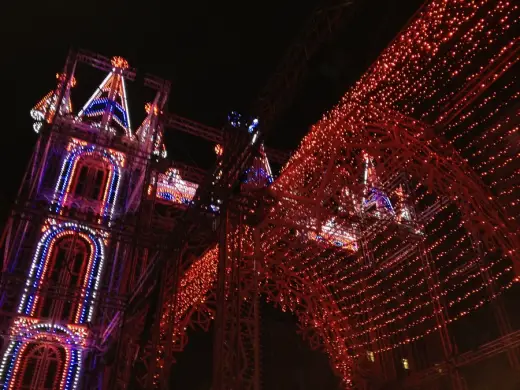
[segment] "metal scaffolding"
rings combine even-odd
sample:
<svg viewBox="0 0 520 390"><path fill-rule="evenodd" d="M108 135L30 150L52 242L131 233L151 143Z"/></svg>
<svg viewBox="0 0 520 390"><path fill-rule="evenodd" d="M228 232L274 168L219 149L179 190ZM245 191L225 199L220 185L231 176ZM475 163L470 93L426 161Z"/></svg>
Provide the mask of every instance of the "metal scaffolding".
<svg viewBox="0 0 520 390"><path fill-rule="evenodd" d="M188 343L187 328L208 329L214 320L213 390L261 390L261 298L296 317L300 334L312 348L324 351L344 387L361 389L450 387L455 390L468 389L465 368L505 353L513 372L519 368L520 335L511 324L503 298L513 290L519 277L519 209L518 106L519 37L509 38L509 25L519 24L520 16L517 6L494 0L477 9L468 5L427 2L336 108L315 125L292 157L262 145L278 111L289 102L309 57L340 22L351 2L324 9L313 16L312 31L290 53L261 97L254 113L262 113L263 128L229 122L223 129L215 129L165 111L171 83L147 74L143 83L156 93L135 139L110 133L113 120L129 130L125 115L115 117L117 94L137 73L121 58L110 59L83 51L70 53L57 86L35 113L39 138L0 242L3 255L0 294L5 359L15 355L10 345L27 341L35 343L39 336L28 331L43 320L28 309L23 316L16 304L18 297L33 296L74 306L83 304L90 289L43 282L33 285L31 260L43 232L74 223L71 248L85 230L106 241L106 265L90 305L97 308L89 321L67 323L56 317L45 327L70 331L83 342L78 348L84 356L84 389L168 389L176 356ZM64 152L87 146L89 154L98 149L100 162L110 153L124 161L121 181L124 192L117 207L108 208L110 194L99 200L60 198L58 188L66 181L60 167ZM87 110L84 118L67 111L76 67L82 62L115 76L102 110ZM210 172L160 158L162 137L167 129L181 131L220 145ZM460 350L456 325L477 310L491 310L499 337L470 351ZM286 166L273 181L268 159ZM11 374L2 367L0 384L7 385ZM88 119L101 111L101 123ZM48 343L60 345L62 339L50 337Z"/></svg>

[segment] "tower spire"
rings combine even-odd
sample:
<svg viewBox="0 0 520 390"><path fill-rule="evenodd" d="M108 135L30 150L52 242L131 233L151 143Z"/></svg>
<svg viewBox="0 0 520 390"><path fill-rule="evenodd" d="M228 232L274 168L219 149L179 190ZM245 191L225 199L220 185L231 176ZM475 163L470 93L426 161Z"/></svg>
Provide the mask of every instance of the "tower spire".
<svg viewBox="0 0 520 390"><path fill-rule="evenodd" d="M123 75L123 70L129 67L128 61L121 57L113 57L111 61L113 68L89 99L78 114L78 118L83 120L88 117L88 121L103 129L113 133L123 132L123 134L129 137L133 137L130 121L125 82Z"/></svg>
<svg viewBox="0 0 520 390"><path fill-rule="evenodd" d="M163 130L161 125L157 122L154 125L154 118L156 118L159 112L159 111L156 101L152 103L146 103L145 108L147 115L143 122L136 131L136 137L141 144L143 149L155 155L164 158L168 155L163 141Z"/></svg>
<svg viewBox="0 0 520 390"><path fill-rule="evenodd" d="M374 164L373 159L368 153L364 152L363 151L364 175L363 181L365 186L370 187L379 187L379 182Z"/></svg>
<svg viewBox="0 0 520 390"><path fill-rule="evenodd" d="M249 189L253 189L266 187L273 182L273 176L269 162L266 154L265 149L262 143L259 148L259 155L254 158L252 166L245 172L246 176L243 186Z"/></svg>
<svg viewBox="0 0 520 390"><path fill-rule="evenodd" d="M57 73L55 78L59 81L56 89L49 92L31 109L30 114L34 120L33 129L38 133L44 122L51 123L56 113L56 109L58 96L57 92L61 83L66 82L66 75L63 73ZM71 77L64 94L59 112L60 115L69 114L72 112L72 105L70 97L70 89L76 85L76 81L74 77Z"/></svg>

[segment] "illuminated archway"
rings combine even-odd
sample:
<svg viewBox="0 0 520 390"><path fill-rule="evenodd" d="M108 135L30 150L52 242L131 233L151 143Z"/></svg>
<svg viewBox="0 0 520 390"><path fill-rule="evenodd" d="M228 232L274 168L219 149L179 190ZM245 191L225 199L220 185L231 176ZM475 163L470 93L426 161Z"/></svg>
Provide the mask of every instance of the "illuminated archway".
<svg viewBox="0 0 520 390"><path fill-rule="evenodd" d="M120 186L122 174L121 170L125 164L125 156L121 153L112 150L91 145L83 141L72 139L67 148L68 153L64 159L56 186L54 196L54 211L58 211L61 207L65 206L77 173L81 161L88 158L96 159L103 162L107 163L109 167L107 178L101 201L100 216L111 218L114 211Z"/></svg>
<svg viewBox="0 0 520 390"><path fill-rule="evenodd" d="M89 248L89 254L88 263L82 285L84 292L82 295L82 301L78 304L74 318L75 322L80 324L91 321L94 309L94 299L96 298L98 285L100 280L103 268L105 255L105 246L106 244L104 235L86 226L70 222L66 222L59 224L51 220L44 228L43 236L38 243L34 254L29 273L20 301L18 308L18 313L25 315L33 315L40 296L30 290L38 290L45 280L48 270L49 260L52 256L57 242L64 238L74 236L86 243Z"/></svg>
<svg viewBox="0 0 520 390"><path fill-rule="evenodd" d="M241 278L253 280L253 276L246 273L258 272L261 276L258 293L279 309L293 313L297 317L301 335L309 344L312 349L322 349L329 357L333 371L346 383L351 382L355 351L349 350L350 330L338 317L339 308L327 289L317 281L300 277L285 264L278 262L273 258L266 257L256 270L250 269L242 269ZM176 352L182 351L188 342L186 331L188 327L199 327L207 331L215 315L215 298L214 291L217 274L218 256L218 246L207 252L188 269L180 280L179 297L176 308L173 347ZM166 342L168 327L165 322L168 311L171 307L171 303L166 305L163 317L161 337ZM158 360L163 357L159 353ZM165 348L163 343L159 348Z"/></svg>
<svg viewBox="0 0 520 390"><path fill-rule="evenodd" d="M70 359L70 353L63 346L37 342L28 342L23 345L18 353L19 369L10 381L9 389L25 389L30 390L35 389L50 390L59 388L58 386L65 381L66 374L64 367Z"/></svg>
<svg viewBox="0 0 520 390"><path fill-rule="evenodd" d="M49 389L72 390L77 388L82 364L82 350L85 345L86 329L78 327L66 327L56 324L38 323L36 319L21 317L15 323L11 331L12 340L9 344L5 352L0 365L0 378L3 390L25 389L29 390L38 389Z"/></svg>

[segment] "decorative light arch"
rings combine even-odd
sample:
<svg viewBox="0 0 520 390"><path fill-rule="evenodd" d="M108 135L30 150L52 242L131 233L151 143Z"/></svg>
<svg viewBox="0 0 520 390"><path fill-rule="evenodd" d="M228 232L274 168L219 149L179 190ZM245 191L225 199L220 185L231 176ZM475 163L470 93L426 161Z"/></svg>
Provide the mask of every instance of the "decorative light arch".
<svg viewBox="0 0 520 390"><path fill-rule="evenodd" d="M10 390L14 388L17 376L24 370L20 371L25 350L32 344L38 344L39 341L47 342L52 341L65 351L65 360L62 371L59 390L72 390L76 389L79 382L82 362L82 351L85 346L85 341L87 333L86 329L72 326L66 327L58 324L48 323L38 323L37 319L22 317L17 319L14 325L11 329L11 337L14 339L9 343L0 363L0 382L2 385L2 390Z"/></svg>
<svg viewBox="0 0 520 390"><path fill-rule="evenodd" d="M75 235L86 242L90 249L90 255L88 261L87 271L85 275L83 283L84 293L82 294L83 302L79 304L75 317L75 322L81 324L91 321L94 309L94 300L96 296L104 264L106 240L106 234L92 229L86 226L71 222L58 223L51 219L44 227L43 235L37 245L36 249L18 308L18 313L25 315L32 315L35 309L38 299L38 295L29 293L31 289L37 289L41 285L46 274L48 264L48 260L52 255L56 242L62 238L71 235Z"/></svg>
<svg viewBox="0 0 520 390"><path fill-rule="evenodd" d="M97 158L108 163L111 168L109 171L109 177L104 191L100 213L104 217L112 218L119 190L122 175L121 170L125 165L125 157L123 153L114 151L110 149L102 148L95 145L91 145L84 141L72 139L67 148L68 153L64 159L59 177L55 189L53 211L57 212L62 207L66 204L67 198L71 190L72 182L80 160L90 156Z"/></svg>
<svg viewBox="0 0 520 390"><path fill-rule="evenodd" d="M241 272L256 272L263 277L263 283L259 284L258 293L266 297L268 302L279 308L284 312L289 311L298 318L301 334L313 349L323 348L330 360L333 371L349 386L351 386L355 359L361 350L353 351L348 350L351 339L351 329L347 326L339 326L338 307L336 301L328 292L325 286L315 280L300 277L285 264L273 262L271 258L265 257L266 264L257 264L258 270L248 269ZM201 318L209 329L209 322L214 319L216 301L208 298L215 287L219 257L219 248L215 245L189 267L181 278L177 301L166 303L161 322L161 335L163 342L168 339L166 333L171 329L167 326L168 316L175 303L175 322L173 339L177 348L184 348L187 342L187 329L194 326ZM242 240L242 246L251 248L252 238ZM157 359L162 359L165 344L160 344ZM244 273L241 277L245 279L253 277Z"/></svg>

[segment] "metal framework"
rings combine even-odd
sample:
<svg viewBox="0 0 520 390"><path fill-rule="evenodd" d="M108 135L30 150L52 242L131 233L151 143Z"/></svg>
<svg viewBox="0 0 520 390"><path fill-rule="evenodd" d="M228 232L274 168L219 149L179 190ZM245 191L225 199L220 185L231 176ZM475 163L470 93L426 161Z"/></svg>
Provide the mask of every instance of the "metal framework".
<svg viewBox="0 0 520 390"><path fill-rule="evenodd" d="M215 320L213 390L261 390L260 298L296 315L300 333L312 348L324 350L345 388L468 388L467 367L505 353L513 370L519 368L520 337L509 322L503 296L513 292L519 279L520 165L518 144L519 38L510 33L520 22L520 9L510 2L487 0L476 6L469 2L427 2L338 105L313 127L272 184L266 156L282 164L286 157L261 145L280 105L261 98L258 111L266 114L266 127L250 134L248 127L228 125L221 131L165 112L170 83L147 74L144 84L157 92L154 101L147 106L147 117L134 136L125 112L124 80L134 80L136 72L121 57L111 59L85 52L71 52L57 86L32 112L40 136L1 240L3 270L1 284L3 344L0 386L20 386L26 376L15 376L24 356L36 357L41 342L45 354L36 358L67 366L70 377L78 372L62 355L82 360L84 377L80 385L65 378L57 388L167 389L176 355L188 344L187 327L208 329ZM36 269L41 238L71 226L69 249L83 236L103 246L105 267L93 291L87 284L74 288L33 279L32 269ZM110 198L117 187L108 186L103 201L75 198L64 184L81 179L63 168L75 151L97 157L92 166L102 172L110 161L119 174L125 196ZM209 174L183 164L160 161L161 141L166 128L183 131L222 146ZM69 111L76 64L85 63L110 74L78 116ZM455 338L476 310L492 312L498 337L468 351L459 349ZM79 313L74 321L33 313L26 297L91 308L88 322ZM301 73L293 61L314 50L326 34L317 23L318 37L285 62L294 77L276 98L286 102ZM315 17L334 26L351 3L317 13ZM43 386L49 376L39 369L31 386ZM17 361L16 353L23 342L30 346ZM282 88L278 80L267 88ZM116 135L117 124L127 133Z"/></svg>
<svg viewBox="0 0 520 390"><path fill-rule="evenodd" d="M508 42L503 30L491 32L504 46L486 47L473 54L480 62L493 57L487 68L472 67L463 59L456 61L457 71L468 83L441 78L443 55L421 64L421 68L407 56L398 57L407 36L426 24L429 38L440 28L426 17L436 4L427 4L364 77L327 119L315 126L265 197L256 197L258 205L250 210L256 222L250 224L260 236L262 265L258 290L283 308L298 315L311 344L325 346L334 367L349 387L353 377L357 386L371 388L381 383L398 380L399 356L406 356L406 369L424 364L424 342L431 346L439 338L441 349L430 352L426 360L443 365L409 376L405 386L422 386L440 374L449 376L453 389L467 388L462 371L465 364L491 355L491 348L498 353L507 352L512 366L517 367L518 352L500 297L511 285L511 267L499 268L502 256L509 257L515 268L517 264L516 203L504 204L517 190L517 176L510 176L503 180L499 168L518 169L518 159L511 158L514 145L505 137L516 132L517 110L507 108L507 116L499 119L498 111L482 114L474 108L484 106L497 97L504 81L513 92L503 94L505 102L500 108L510 104L519 84L508 76L518 60L517 49L518 37ZM241 316L234 295L245 289L243 285L234 288L233 293L224 294L226 286L236 286L236 277L252 271L240 258L241 250L220 242L220 261L212 251L203 256L209 276L217 281L217 300L201 298L200 289L195 300L187 300L198 308L190 313L217 313L216 361L220 357L215 376L216 388L249 388L245 372L255 361L254 357L239 360L242 338L255 340L252 330L237 331ZM359 200L365 197L366 186L359 182L364 166L360 160L364 152L372 155L381 188L388 194L407 187L412 217L408 224L378 215L359 215ZM489 298L501 340L484 345L477 351L460 354L452 336L455 322L485 304ZM456 33L446 32L448 38L428 41L426 50L454 56L463 51L461 42L475 34L474 22L484 15L489 31L504 15L518 23L516 8L503 9L490 2L477 11L461 7L464 23ZM327 317L311 320L306 315L321 310L300 304L305 300L289 274L318 286L320 281L326 284L316 298L329 316L340 315L343 320ZM323 229L331 219L337 221L335 238L344 237L342 229L350 226L362 250L349 256L344 250L317 243L327 240ZM497 152L495 142L497 138L509 149L498 168L490 161L483 161L487 169L467 162L464 154L472 144L490 145L489 155ZM381 83L386 78L412 85L414 80L431 83L431 94L415 89L404 95L391 82ZM248 248L251 257L252 234L232 224L229 240ZM487 291L487 298L458 311L455 306L480 290ZM479 136L461 138L463 125L468 124ZM366 371L362 361L366 356L377 364ZM285 275L285 281L277 284L275 275ZM496 182L501 182L502 193L495 192ZM344 264L357 269L350 273L344 270ZM468 292L458 291L465 286L473 286ZM348 346L345 350L334 350L337 345ZM238 296L248 301L248 291ZM424 47L409 47L412 53ZM186 319L182 323L199 324ZM363 261L348 260L359 256ZM451 251L451 258L443 259Z"/></svg>
<svg viewBox="0 0 520 390"><path fill-rule="evenodd" d="M224 142L223 130L218 129L207 126L186 118L181 117L175 114L168 113L163 116L163 122L166 127L178 131L182 131L200 138L202 138L219 145ZM290 155L289 153L270 148L266 148L265 151L270 161L282 165L288 161Z"/></svg>
<svg viewBox="0 0 520 390"><path fill-rule="evenodd" d="M289 107L307 72L307 67L310 59L340 28L357 1L351 0L340 0L338 1L323 1L318 8L313 11L310 18L282 59L264 88L261 91L257 100L251 110L252 113L262 118L262 127L264 132L270 131L278 115Z"/></svg>

